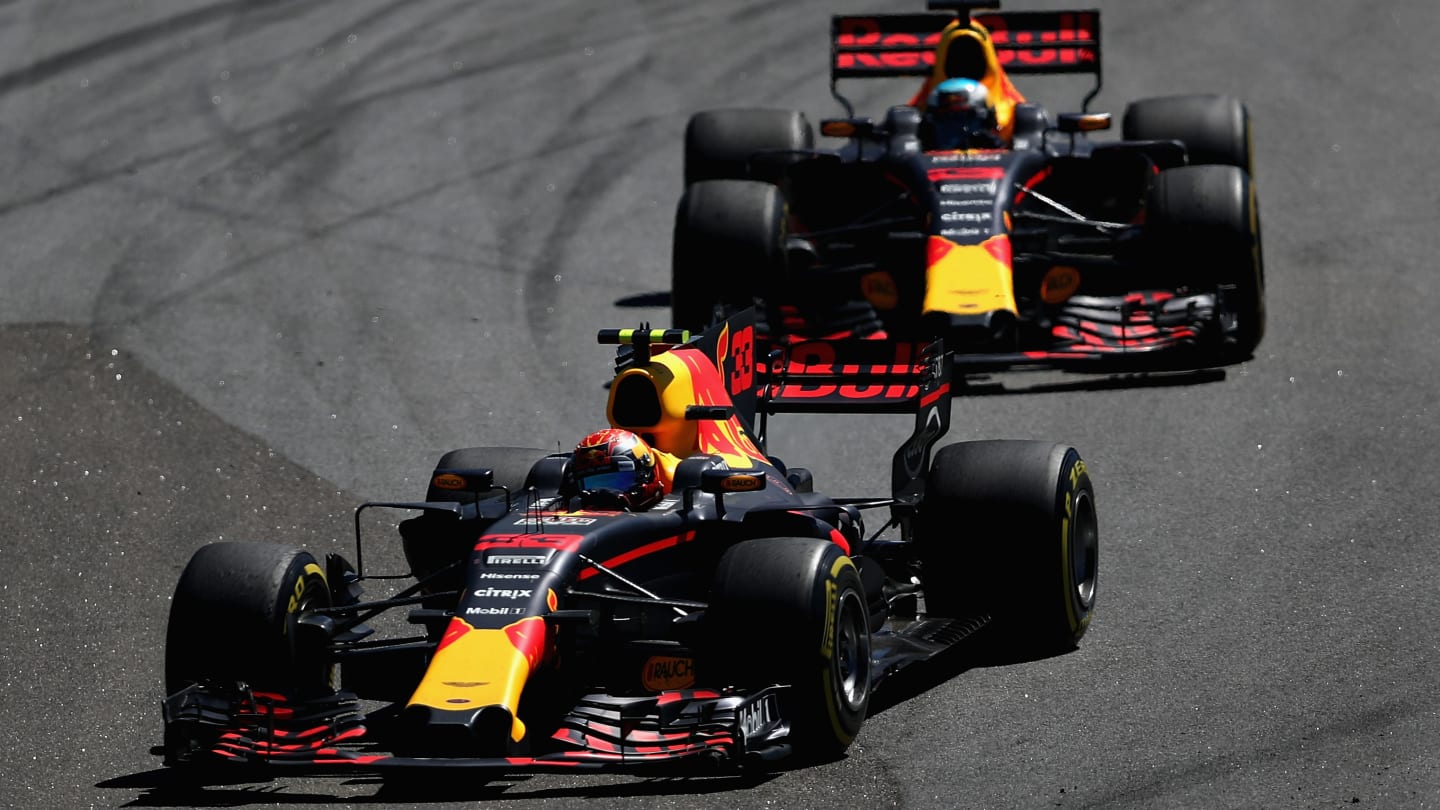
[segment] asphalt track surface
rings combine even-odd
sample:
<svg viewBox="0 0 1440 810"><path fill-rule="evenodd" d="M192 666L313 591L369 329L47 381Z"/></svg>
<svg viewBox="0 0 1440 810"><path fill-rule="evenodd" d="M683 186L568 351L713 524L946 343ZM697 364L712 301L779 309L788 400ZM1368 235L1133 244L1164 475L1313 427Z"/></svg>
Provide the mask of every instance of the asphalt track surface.
<svg viewBox="0 0 1440 810"><path fill-rule="evenodd" d="M288 541L322 551L351 546L349 509L365 498L414 498L441 451L476 444L567 446L601 422L611 352L593 344L596 328L665 321L671 217L680 188L680 136L689 113L712 106L781 106L832 116L825 75L827 15L886 5L814 2L206 2L39 0L0 3L0 806L18 807L159 806L470 806L485 799L516 807L1420 807L1440 805L1440 555L1436 555L1440 307L1432 133L1440 126L1439 6L1431 0L1105 3L1105 110L1146 95L1215 91L1243 97L1254 115L1268 282L1269 332L1254 360L1219 374L1150 379L1012 374L983 381L955 405L953 438L1028 437L1070 441L1085 455L1097 483L1103 538L1101 593L1094 626L1077 653L1031 662L962 661L874 712L847 759L750 782L554 776L400 786L369 779L284 779L183 791L158 772L162 642L170 592L192 549L221 537ZM815 469L819 487L841 495L883 492L889 454L908 429L903 419L776 419L772 451ZM1056 109L1074 108L1084 84L1052 80L1023 86ZM878 114L911 86L851 86L860 110ZM394 557L381 531L371 547L375 565Z"/></svg>

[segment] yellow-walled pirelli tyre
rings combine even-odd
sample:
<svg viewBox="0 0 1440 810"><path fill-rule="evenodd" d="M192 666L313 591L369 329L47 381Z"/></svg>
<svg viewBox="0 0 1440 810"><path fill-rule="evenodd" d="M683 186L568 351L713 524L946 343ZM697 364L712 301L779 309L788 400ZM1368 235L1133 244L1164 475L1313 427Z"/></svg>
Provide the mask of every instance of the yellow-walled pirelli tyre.
<svg viewBox="0 0 1440 810"><path fill-rule="evenodd" d="M992 440L951 444L937 451L916 525L927 614L955 618L989 614L1003 634L1003 646L1030 654L1044 655L1073 649L1088 629L1097 592L1099 536L1093 487L1085 464L1073 448L1044 441Z"/></svg>
<svg viewBox="0 0 1440 810"><path fill-rule="evenodd" d="M788 684L783 712L793 722L791 740L797 757L824 761L842 755L858 733L866 717L871 688L871 647L865 595L855 565L834 543L818 539L780 537L745 541L727 550L717 566L706 623L710 639L711 675L731 685L758 689L775 683Z"/></svg>
<svg viewBox="0 0 1440 810"><path fill-rule="evenodd" d="M273 544L227 542L205 545L195 552L182 574L172 600L166 640L165 675L167 695L195 682L246 683L254 690L294 693L332 689L334 668L319 650L299 649L294 621L306 609L331 606L331 598L324 569L309 552Z"/></svg>

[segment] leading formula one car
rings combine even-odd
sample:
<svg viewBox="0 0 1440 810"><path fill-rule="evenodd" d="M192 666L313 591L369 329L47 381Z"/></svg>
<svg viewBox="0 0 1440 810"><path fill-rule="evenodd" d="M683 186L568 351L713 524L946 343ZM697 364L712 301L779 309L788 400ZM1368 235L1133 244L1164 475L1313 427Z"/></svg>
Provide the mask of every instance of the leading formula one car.
<svg viewBox="0 0 1440 810"><path fill-rule="evenodd" d="M793 754L819 759L841 755L860 729L872 694L897 672L949 648L983 627L1031 655L1074 647L1089 625L1096 587L1098 539L1093 490L1085 465L1070 446L1030 441L969 441L930 451L949 426L949 362L940 345L816 340L755 362L753 313L745 310L692 341L679 331L606 330L600 341L621 344L606 414L615 432L631 431L658 456L664 494L648 509L614 499L578 471L598 469L588 447L554 454L508 448L461 448L440 458L423 502L366 503L357 509L355 562L278 545L219 542L197 550L175 590L166 639L165 762L178 767L233 765L339 771L448 766L514 770L632 768L685 762L744 766ZM765 454L766 414L794 412L910 412L917 428L892 459L892 491L885 497L843 498L815 493L811 474ZM381 598L365 598L360 589L396 581L366 570L360 544L360 512L380 507L413 512L397 526L412 582ZM863 514L884 515L868 533Z"/></svg>
<svg viewBox="0 0 1440 810"><path fill-rule="evenodd" d="M1248 112L1238 100L1220 96L1176 96L1135 101L1125 111L1122 141L1100 142L1088 134L1110 128L1110 114L1082 112L1057 115L1024 100L1010 74L1092 73L1097 81L1081 110L1101 87L1099 11L971 13L1000 3L930 2L945 13L836 16L831 23L831 87L847 78L924 76L924 83L909 103L891 108L880 122L854 115L843 96L847 117L821 122L821 134L846 139L838 149L815 149L812 127L801 112L757 109L712 110L691 117L685 140L685 188L675 223L672 290L673 318L678 325L697 328L731 308L762 303L762 328L774 338L875 334L908 340L943 335L966 371L1037 364L1083 370L1205 367L1249 359L1264 334L1264 281ZM957 110L973 115L975 128L955 130Z"/></svg>

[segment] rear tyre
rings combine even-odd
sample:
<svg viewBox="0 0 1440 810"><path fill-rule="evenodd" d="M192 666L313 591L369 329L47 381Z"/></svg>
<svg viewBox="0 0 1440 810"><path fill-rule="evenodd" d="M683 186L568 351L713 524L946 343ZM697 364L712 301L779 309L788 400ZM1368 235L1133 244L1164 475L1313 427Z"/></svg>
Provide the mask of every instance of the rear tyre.
<svg viewBox="0 0 1440 810"><path fill-rule="evenodd" d="M847 749L865 721L870 693L870 638L865 594L855 564L832 542L809 538L767 538L743 542L726 551L717 567L707 619L716 652L712 654L718 677L730 684L755 688L778 682L791 685L785 699L786 715L792 722L792 741L800 757L835 759Z"/></svg>
<svg viewBox="0 0 1440 810"><path fill-rule="evenodd" d="M1235 98L1221 95L1183 95L1140 100L1127 105L1122 124L1123 137L1127 140L1179 140L1185 145L1190 165L1225 165L1237 167L1253 175L1253 154L1250 118L1246 107Z"/></svg>
<svg viewBox="0 0 1440 810"><path fill-rule="evenodd" d="M1146 230L1160 266L1177 268L1183 277L1219 287L1225 341L1221 349L1221 362L1240 362L1252 356L1265 331L1264 275L1259 208L1251 178L1243 170L1230 166L1211 165L1180 167L1160 172L1151 189L1147 206Z"/></svg>
<svg viewBox="0 0 1440 810"><path fill-rule="evenodd" d="M1074 448L1040 441L994 440L953 444L938 450L927 479L927 491L918 516L917 531L927 612L932 615L959 618L987 612L1006 633L1008 646L1029 654L1045 655L1072 650L1090 626L1098 578L1098 533L1093 488L1085 465Z"/></svg>
<svg viewBox="0 0 1440 810"><path fill-rule="evenodd" d="M675 223L672 262L672 317L675 326L699 331L712 323L717 305L725 312L751 306L762 282L775 283L785 270L786 213L783 197L775 186L748 180L705 180L689 186L680 201Z"/></svg>
<svg viewBox="0 0 1440 810"><path fill-rule="evenodd" d="M442 469L493 469L493 485L507 487L514 496L522 490L536 461L546 454L544 450L519 447L477 447L452 450L444 454L436 465L436 474ZM454 489L437 486L435 479L438 475L432 475L427 490L426 500L434 502L457 502L474 500L475 492L466 488Z"/></svg>
<svg viewBox="0 0 1440 810"><path fill-rule="evenodd" d="M729 109L700 112L692 116L685 130L685 185L703 180L720 179L749 179L778 184L783 177L785 167L797 158L799 152L813 149L813 131L806 117L798 111L762 109Z"/></svg>
<svg viewBox="0 0 1440 810"><path fill-rule="evenodd" d="M273 691L289 694L333 688L333 667L320 649L307 649L295 631L294 621L305 611L332 605L324 569L309 552L272 544L226 542L207 545L196 551L183 572L173 596L166 638L165 677L167 694L173 694L191 683L244 681L257 691Z"/></svg>

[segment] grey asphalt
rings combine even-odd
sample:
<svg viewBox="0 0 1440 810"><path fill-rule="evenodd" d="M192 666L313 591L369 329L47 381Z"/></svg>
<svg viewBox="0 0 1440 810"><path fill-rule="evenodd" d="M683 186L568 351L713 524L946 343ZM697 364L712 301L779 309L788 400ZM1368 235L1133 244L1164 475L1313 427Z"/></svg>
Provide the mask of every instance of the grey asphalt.
<svg viewBox="0 0 1440 810"><path fill-rule="evenodd" d="M385 785L374 779L291 779L181 791L157 773L163 632L170 591L192 549L220 537L288 541L322 551L352 546L349 509L365 498L416 498L433 460L450 447L491 444L566 446L601 423L611 352L592 343L596 328L665 321L671 222L680 187L680 135L691 112L743 105L801 108L814 120L838 112L825 84L828 14L843 10L918 10L919 2L319 2L18 0L0 3L0 656L0 805L9 807L218 806L472 806L483 799L536 807L1432 807L1440 805L1440 556L1436 555L1440 308L1433 133L1440 125L1440 7L1430 0L1087 3L1104 11L1106 85L1093 107L1118 113L1135 97L1216 91L1243 97L1253 113L1268 278L1269 332L1255 359L1218 375L1146 379L1013 374L983 381L955 405L953 438L1028 437L1071 441L1086 457L1097 485L1103 543L1100 602L1092 629L1077 653L1020 664L963 666L872 716L847 759L750 783L548 776L438 787ZM882 490L904 419L776 418L772 450L814 469L820 489L855 496ZM1084 82L1045 80L1021 86L1059 111L1078 103ZM885 82L849 87L860 110L877 114L911 89ZM396 557L381 531L372 539L376 565Z"/></svg>

